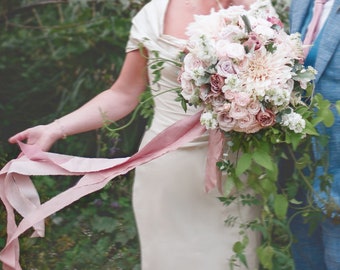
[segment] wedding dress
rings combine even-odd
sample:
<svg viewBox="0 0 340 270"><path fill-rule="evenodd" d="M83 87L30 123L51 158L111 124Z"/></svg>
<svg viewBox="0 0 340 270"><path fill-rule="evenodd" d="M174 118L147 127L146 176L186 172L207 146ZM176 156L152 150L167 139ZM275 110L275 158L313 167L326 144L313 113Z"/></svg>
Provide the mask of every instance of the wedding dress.
<svg viewBox="0 0 340 270"><path fill-rule="evenodd" d="M142 270L224 270L229 269L229 260L233 253L232 247L235 242L241 240L238 226L231 227L225 224L225 220L230 216L237 216L243 221L255 218L258 212L252 208L234 204L226 207L217 199L220 195L216 189L207 193L204 189L204 182L208 140L208 136L204 135L177 150L136 168L135 180L133 190L133 205L140 239ZM129 40L127 46L127 52L139 49L141 42L147 49L151 58L153 51L157 51L162 58L175 59L180 51L184 49L185 41L163 33L164 18L169 0L152 0L134 17ZM179 86L177 79L179 70L176 66L166 63L160 81L150 87L155 95L154 119L151 126L147 131L142 142L142 146L167 127L186 116L198 112L196 108L188 107L188 111L184 112L179 102L174 100L177 96L176 91L162 92ZM257 233L249 232L250 241L247 257L249 269L257 269L257 262L255 249L259 242ZM148 68L149 80L153 81L152 69Z"/></svg>

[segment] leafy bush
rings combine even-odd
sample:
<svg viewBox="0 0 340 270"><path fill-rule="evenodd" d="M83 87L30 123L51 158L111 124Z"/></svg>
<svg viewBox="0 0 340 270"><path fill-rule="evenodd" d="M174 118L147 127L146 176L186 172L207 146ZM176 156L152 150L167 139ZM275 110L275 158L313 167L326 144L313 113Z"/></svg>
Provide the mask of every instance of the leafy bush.
<svg viewBox="0 0 340 270"><path fill-rule="evenodd" d="M109 88L117 76L124 59L124 50L130 26L130 19L146 1L109 0L103 1L72 0L68 1L18 1L8 0L1 3L0 34L0 68L1 94L0 113L1 117L0 140L0 166L19 154L18 147L7 144L7 138L14 133L32 125L49 122L73 110L104 89ZM32 239L25 237L21 240L22 266L26 269L139 269L139 245L131 205L131 195L132 173L115 180L103 190L84 198L48 219L46 237L42 239ZM129 155L136 150L146 121L139 117L132 126L120 133L119 141L109 136L105 130L99 130L71 137L55 144L52 151L83 156L117 157ZM35 177L34 181L44 201L61 192L74 183L75 178ZM5 240L5 222L0 225L0 243L3 247ZM0 216L5 221L5 212L1 207ZM134 138L126 134L137 134Z"/></svg>

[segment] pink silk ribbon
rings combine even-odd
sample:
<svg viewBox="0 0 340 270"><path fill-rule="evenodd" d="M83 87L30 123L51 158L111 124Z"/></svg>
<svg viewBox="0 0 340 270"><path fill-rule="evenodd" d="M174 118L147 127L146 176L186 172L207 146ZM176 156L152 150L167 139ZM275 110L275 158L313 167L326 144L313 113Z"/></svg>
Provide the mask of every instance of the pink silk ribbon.
<svg viewBox="0 0 340 270"><path fill-rule="evenodd" d="M0 197L7 211L7 240L6 245L0 253L0 260L3 264L3 270L21 270L19 259L20 250L19 245L19 236L31 227L35 230L31 237L44 237L44 219L74 202L84 196L101 189L112 179L119 175L125 174L139 165L146 163L191 141L207 131L199 122L201 111L176 123L159 134L138 152L130 157L113 159L95 158L87 158L64 155L42 151L35 146L18 142L22 152L18 158L7 163L0 172ZM42 204L40 202L39 195L30 179L31 175L84 175L75 185ZM207 162L207 175L206 187L207 192L217 186L221 190L221 182L216 163L221 154L222 148L222 134L215 132L210 132L209 147ZM15 210L23 217L18 226L15 221Z"/></svg>
<svg viewBox="0 0 340 270"><path fill-rule="evenodd" d="M224 148L225 138L223 134L220 130L216 129L214 130L210 130L209 135L207 161L205 175L205 189L207 193L214 188L217 187L220 193L223 194L222 187L222 183L221 179L222 175L221 171L218 169L216 164L221 158L222 153Z"/></svg>

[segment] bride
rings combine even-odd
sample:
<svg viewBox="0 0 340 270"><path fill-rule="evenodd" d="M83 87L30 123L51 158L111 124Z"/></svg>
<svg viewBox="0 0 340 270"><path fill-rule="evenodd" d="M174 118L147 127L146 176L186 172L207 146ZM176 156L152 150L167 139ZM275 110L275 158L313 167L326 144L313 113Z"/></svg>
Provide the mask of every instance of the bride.
<svg viewBox="0 0 340 270"><path fill-rule="evenodd" d="M233 227L226 225L225 220L231 216L236 216L243 222L254 219L258 213L256 209L236 204L225 206L218 200L220 193L216 188L206 192L204 187L208 142L208 134L205 134L176 150L137 168L133 190L133 203L141 246L142 270L224 270L230 268L230 263L235 263L234 269L247 269L241 262L231 261L234 243L242 240L238 226ZM210 13L212 9L217 10L235 5L243 5L249 9L254 0L150 0L133 19L130 35L126 48L126 58L119 77L113 85L76 110L47 125L36 126L25 130L9 138L10 143L24 141L28 144L35 145L46 152L59 138L99 128L104 124L103 114L112 121L116 121L131 112L138 104L140 95L150 83L154 93L177 87L178 67L167 63L157 84L152 84L153 76L148 64L148 59L143 55L150 55L152 51L158 51L163 59L173 59L186 48L186 27L193 21L196 14L202 15ZM175 102L176 93L170 92L154 97L154 118L150 129L145 133L141 147L169 126L189 115L195 114L199 110L189 107L185 113L179 102ZM255 250L260 240L257 233L249 231L247 235L249 242L246 252L248 269L258 269L258 262ZM140 51L141 44L144 54Z"/></svg>

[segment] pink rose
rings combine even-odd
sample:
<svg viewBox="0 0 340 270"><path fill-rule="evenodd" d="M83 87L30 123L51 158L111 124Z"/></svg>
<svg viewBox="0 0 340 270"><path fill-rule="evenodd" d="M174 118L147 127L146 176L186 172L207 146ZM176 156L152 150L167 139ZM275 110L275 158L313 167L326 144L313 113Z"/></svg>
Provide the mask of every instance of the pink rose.
<svg viewBox="0 0 340 270"><path fill-rule="evenodd" d="M228 112L224 111L223 111L217 114L217 120L219 124L219 128L224 131L227 132L232 131L236 123L236 120L233 118L229 116Z"/></svg>
<svg viewBox="0 0 340 270"><path fill-rule="evenodd" d="M249 94L248 94L244 92L236 92L235 95L234 100L235 104L239 105L240 106L245 107L249 104L251 100Z"/></svg>
<svg viewBox="0 0 340 270"><path fill-rule="evenodd" d="M224 95L225 99L229 100L230 101L234 100L235 96L235 93L229 90L225 91Z"/></svg>
<svg viewBox="0 0 340 270"><path fill-rule="evenodd" d="M245 56L245 52L244 48L241 44L223 39L219 39L216 43L216 45L215 45L217 57L221 59L227 57L238 60L242 60Z"/></svg>
<svg viewBox="0 0 340 270"><path fill-rule="evenodd" d="M248 105L247 108L247 109L250 114L257 115L257 114L260 110L261 108L261 104L256 100L251 101Z"/></svg>
<svg viewBox="0 0 340 270"><path fill-rule="evenodd" d="M262 128L261 126L256 119L255 115L249 114L242 118L243 119L238 120L234 128L235 131L249 133L253 133L257 132Z"/></svg>
<svg viewBox="0 0 340 270"><path fill-rule="evenodd" d="M222 113L226 113L230 111L231 104L229 103L228 103L222 102L224 103L217 105L219 106L214 106L214 111L216 114L220 113L224 112Z"/></svg>
<svg viewBox="0 0 340 270"><path fill-rule="evenodd" d="M247 133L255 133L262 129L262 127L257 123L259 122L255 121L251 124L253 125L248 126L246 132Z"/></svg>
<svg viewBox="0 0 340 270"><path fill-rule="evenodd" d="M230 117L234 118L238 120L243 118L248 116L247 115L249 114L246 108L243 107L236 104L237 103L232 103L231 106L229 113Z"/></svg>
<svg viewBox="0 0 340 270"><path fill-rule="evenodd" d="M216 67L217 73L218 74L224 77L228 77L229 74L236 74L233 64L233 62L229 59L222 59L217 63Z"/></svg>
<svg viewBox="0 0 340 270"><path fill-rule="evenodd" d="M225 100L223 96L221 95L217 96L212 96L210 102L214 108L216 107L220 107L224 105L225 104Z"/></svg>
<svg viewBox="0 0 340 270"><path fill-rule="evenodd" d="M272 110L267 109L264 111L261 110L256 116L256 118L259 124L263 127L269 127L275 124L275 115Z"/></svg>
<svg viewBox="0 0 340 270"><path fill-rule="evenodd" d="M214 74L210 76L211 91L215 94L220 94L222 90L222 88L224 84L224 80L225 78L217 74Z"/></svg>
<svg viewBox="0 0 340 270"><path fill-rule="evenodd" d="M187 72L192 73L192 72L201 68L204 66L203 62L192 54L190 53L189 53L184 57L183 62L184 70Z"/></svg>
<svg viewBox="0 0 340 270"><path fill-rule="evenodd" d="M242 45L238 43L231 43L227 45L226 52L228 57L233 59L242 60L245 58L246 52L243 45Z"/></svg>

